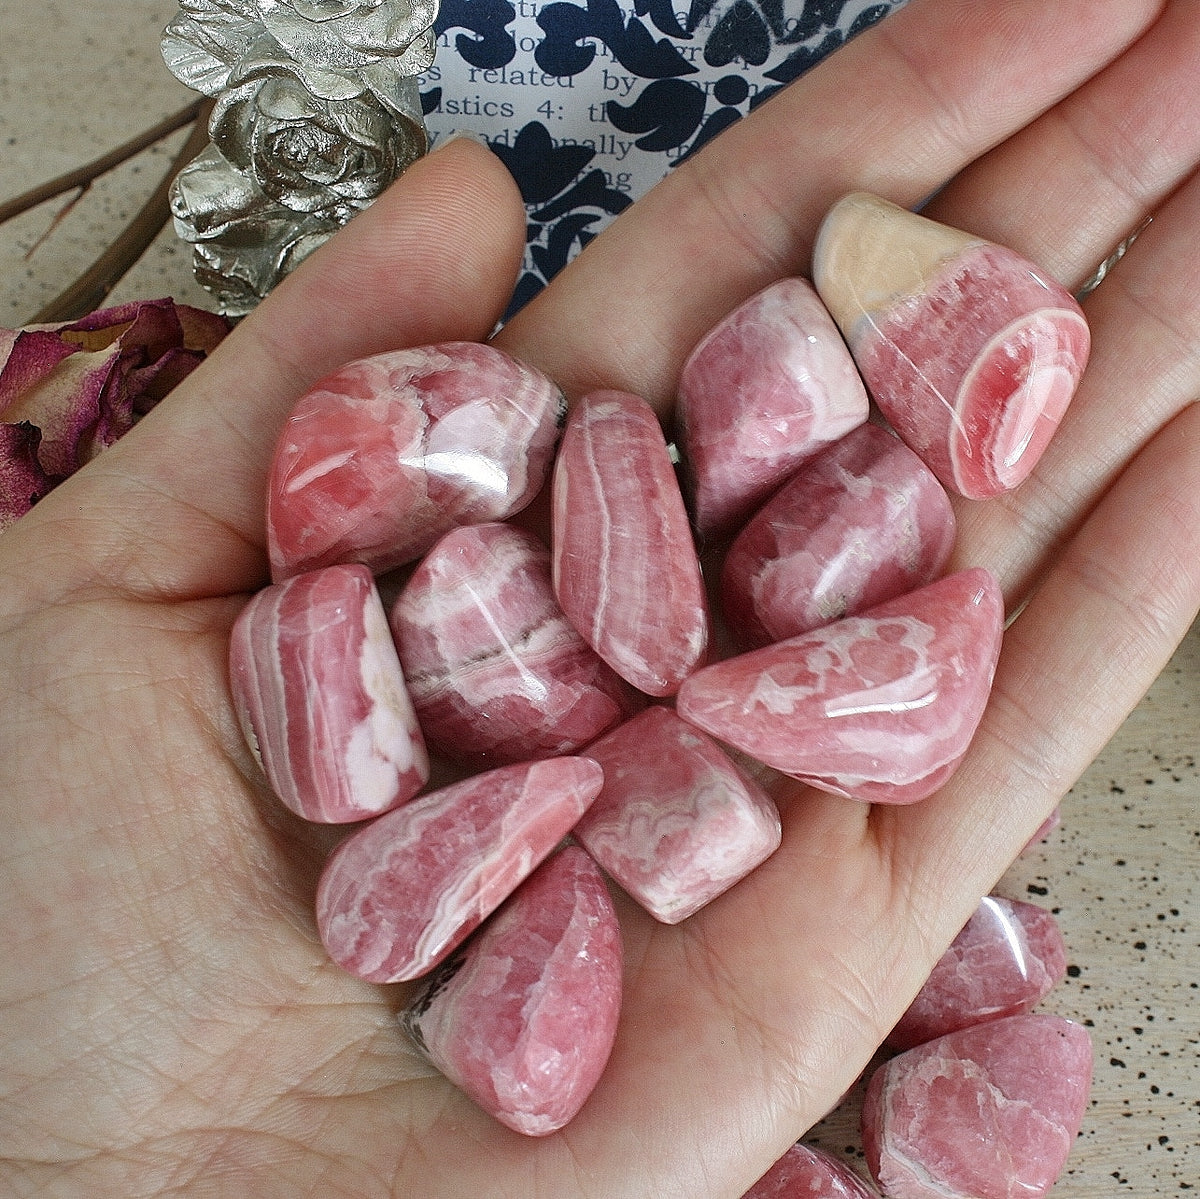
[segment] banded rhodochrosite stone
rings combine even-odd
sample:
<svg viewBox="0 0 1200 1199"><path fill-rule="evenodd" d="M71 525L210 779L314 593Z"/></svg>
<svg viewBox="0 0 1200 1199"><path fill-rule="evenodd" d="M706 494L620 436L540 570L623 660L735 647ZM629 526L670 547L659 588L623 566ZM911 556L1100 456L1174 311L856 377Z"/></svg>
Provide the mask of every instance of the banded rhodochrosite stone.
<svg viewBox="0 0 1200 1199"><path fill-rule="evenodd" d="M658 420L647 403L637 396L619 391L598 391L585 396L570 413L554 469L552 519L552 572L555 591L566 616L589 644L622 677L646 694L660 697L674 694L683 680L704 660L708 643L708 617L704 587L684 505Z"/></svg>
<svg viewBox="0 0 1200 1199"><path fill-rule="evenodd" d="M809 282L787 277L746 300L705 336L685 362L678 386L677 431L698 531L705 537L742 523L808 455L867 420L867 393L839 331Z"/></svg>
<svg viewBox="0 0 1200 1199"><path fill-rule="evenodd" d="M1063 979L1066 971L1066 948L1056 920L1050 912L1031 904L988 895L936 965L912 1004L889 1034L886 1042L894 1048L905 1049L968 1026L1029 1011Z"/></svg>
<svg viewBox="0 0 1200 1199"><path fill-rule="evenodd" d="M445 532L460 525L507 518L528 504L542 487L550 467L565 404L560 392L546 377L489 346L475 343L448 343L386 353L354 362L318 383L294 408L278 442L269 478L267 508L268 547L275 579L336 562L362 562L378 574L421 555Z"/></svg>
<svg viewBox="0 0 1200 1199"><path fill-rule="evenodd" d="M969 1027L902 1053L877 1070L867 1087L862 1114L864 1147L870 1172L888 1199L1037 1199L1047 1193L1062 1171L1082 1121L1092 1074L1092 1046L1084 1027L1050 1014L1025 1014Z"/></svg>
<svg viewBox="0 0 1200 1199"><path fill-rule="evenodd" d="M429 971L501 904L569 831L599 792L602 782L601 768L588 758L564 757L502 767L423 796L363 827L339 846L329 858L319 882L315 908L320 936L331 958L350 973L377 983L411 980Z"/></svg>
<svg viewBox="0 0 1200 1199"><path fill-rule="evenodd" d="M490 523L456 529L445 535L422 561L391 610L391 625L417 714L429 746L450 756L493 763L519 761L575 751L640 709L641 698L590 648L565 617L555 597L551 579L549 551L531 534L507 524Z"/></svg>
<svg viewBox="0 0 1200 1199"><path fill-rule="evenodd" d="M231 633L230 676L235 709L242 729L275 792L287 807L308 820L334 823L356 821L377 815L409 800L427 781L430 766L382 605L369 571L363 566L345 565L307 573L260 591L241 613Z"/></svg>
<svg viewBox="0 0 1200 1199"><path fill-rule="evenodd" d="M576 838L620 885L657 919L670 925L682 921L754 869L780 845L781 829L777 807L760 787L742 774L719 746L667 708L653 706L588 747L587 754L602 766L604 789L573 831Z"/></svg>
<svg viewBox="0 0 1200 1199"><path fill-rule="evenodd" d="M615 912L601 873L583 850L569 845L542 864L465 947L437 969L401 1017L404 1027L433 1064L489 1114L517 1132L542 1137L566 1125L578 1112L599 1080L615 1039L621 1000L622 946Z"/></svg>
<svg viewBox="0 0 1200 1199"><path fill-rule="evenodd" d="M1004 604L992 573L977 568L959 572L866 612L705 668L688 679L678 694L677 711L685 719L775 769L827 791L872 802L907 803L921 799L940 787L957 768L983 715L1000 647Z"/></svg>
<svg viewBox="0 0 1200 1199"><path fill-rule="evenodd" d="M807 461L787 484L768 501L737 536L725 558L722 575L722 604L726 622L745 646L760 646L783 640L863 610L931 582L943 571L954 544L955 518L945 491L916 455L887 430L865 423Z"/></svg>
<svg viewBox="0 0 1200 1199"><path fill-rule="evenodd" d="M1015 487L1033 470L1072 398L1089 356L1090 336L1081 308L1062 286L1015 252L937 223L865 193L853 193L834 206L821 227L814 253L814 279L822 298L842 330L871 393L886 418L946 486L972 499L992 496Z"/></svg>
<svg viewBox="0 0 1200 1199"><path fill-rule="evenodd" d="M744 1195L742 1199L875 1199L875 1192L843 1162L818 1149L797 1143Z"/></svg>

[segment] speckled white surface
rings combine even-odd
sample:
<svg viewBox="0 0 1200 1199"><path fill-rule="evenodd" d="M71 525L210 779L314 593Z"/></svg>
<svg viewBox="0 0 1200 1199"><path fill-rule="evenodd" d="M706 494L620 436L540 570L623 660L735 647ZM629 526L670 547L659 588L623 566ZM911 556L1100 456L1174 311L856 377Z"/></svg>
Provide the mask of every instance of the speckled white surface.
<svg viewBox="0 0 1200 1199"><path fill-rule="evenodd" d="M1055 909L1070 949L1071 976L1042 1006L1091 1025L1096 1049L1096 1073L1088 1119L1054 1199L1200 1195L1200 713L1200 626L1196 627L1152 691L1063 805L1063 824L1042 847L1024 857L1004 880L1002 892ZM0 0L0 196L7 197L98 155L187 103L193 96L170 76L158 55L158 31L176 9L173 0ZM64 203L52 201L0 230L0 324L21 324L77 276L121 229L160 177L184 136L178 135L95 186L41 242ZM188 250L168 230L114 295L114 299L167 295L211 308L210 299L191 279ZM857 1137L852 1102L817 1131L825 1146L853 1155Z"/></svg>

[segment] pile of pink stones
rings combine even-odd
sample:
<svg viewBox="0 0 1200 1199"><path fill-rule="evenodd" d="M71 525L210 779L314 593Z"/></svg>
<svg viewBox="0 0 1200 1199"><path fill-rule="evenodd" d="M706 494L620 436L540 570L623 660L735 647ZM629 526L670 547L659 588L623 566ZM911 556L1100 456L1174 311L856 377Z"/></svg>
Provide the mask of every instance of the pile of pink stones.
<svg viewBox="0 0 1200 1199"><path fill-rule="evenodd" d="M1003 600L987 569L944 575L955 534L947 488L967 497L995 496L1028 476L1061 417L1087 360L1088 329L1073 297L1016 254L860 193L831 210L815 247L814 284L787 278L742 304L696 347L679 380L677 446L685 467L682 491L661 426L645 401L619 390L584 395L564 421L564 398L547 378L487 345L456 343L392 352L351 364L320 383L293 409L276 450L268 487L267 530L274 583L249 603L231 635L231 685L240 722L272 788L288 808L312 822L363 823L330 855L315 897L318 929L332 960L378 984L428 978L402 1023L431 1061L495 1118L530 1136L550 1133L574 1117L601 1074L615 1035L621 992L621 942L605 874L662 922L681 922L749 873L779 846L779 815L745 758L827 791L869 803L915 803L944 784L965 754L985 706L1002 636ZM707 548L726 546L718 603L739 652L720 661L693 531ZM510 519L527 507L553 474L550 547ZM430 751L459 765L453 781L429 791ZM868 389L890 429L869 423Z"/></svg>

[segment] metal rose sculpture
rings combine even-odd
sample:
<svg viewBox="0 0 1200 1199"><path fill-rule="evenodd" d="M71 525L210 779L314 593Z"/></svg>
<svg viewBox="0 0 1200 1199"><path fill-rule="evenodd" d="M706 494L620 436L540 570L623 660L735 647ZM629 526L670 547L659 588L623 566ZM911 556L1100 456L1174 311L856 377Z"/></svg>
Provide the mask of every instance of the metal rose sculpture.
<svg viewBox="0 0 1200 1199"><path fill-rule="evenodd" d="M172 209L179 236L193 245L196 277L217 296L222 312L236 316L250 311L284 275L390 184L402 170L425 151L427 144L416 77L433 63L435 0L181 0L179 14L167 25L161 46L169 69L188 86L216 100L208 127L213 143L179 173L172 190Z"/></svg>

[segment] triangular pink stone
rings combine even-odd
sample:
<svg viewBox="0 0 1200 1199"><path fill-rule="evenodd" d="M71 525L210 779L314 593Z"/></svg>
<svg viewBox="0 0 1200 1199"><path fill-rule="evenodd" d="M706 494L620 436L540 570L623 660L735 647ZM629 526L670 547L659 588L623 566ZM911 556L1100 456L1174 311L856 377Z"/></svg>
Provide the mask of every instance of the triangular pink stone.
<svg viewBox="0 0 1200 1199"><path fill-rule="evenodd" d="M865 1095L862 1116L864 1149L871 1174L889 1199L1038 1199L1049 1191L1063 1169L1082 1121L1092 1074L1092 1046L1084 1027L1049 1013L1010 1017L960 1030L897 1056L874 1073Z"/></svg>
<svg viewBox="0 0 1200 1199"><path fill-rule="evenodd" d="M873 802L907 803L921 799L941 786L957 768L983 715L999 652L1003 625L1003 603L998 584L989 571L979 568L963 571L853 617L703 669L683 683L676 707L681 717L775 769L827 791Z"/></svg>

